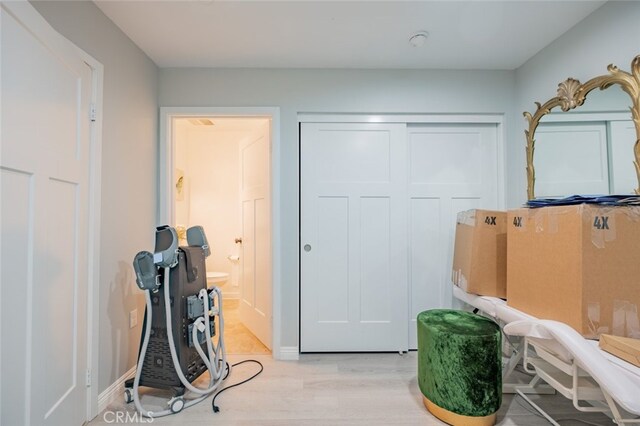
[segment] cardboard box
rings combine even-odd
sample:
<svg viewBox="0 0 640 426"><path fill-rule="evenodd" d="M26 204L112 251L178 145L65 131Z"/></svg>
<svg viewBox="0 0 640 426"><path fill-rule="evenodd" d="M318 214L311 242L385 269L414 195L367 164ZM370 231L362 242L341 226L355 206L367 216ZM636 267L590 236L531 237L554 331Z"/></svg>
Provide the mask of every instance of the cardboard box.
<svg viewBox="0 0 640 426"><path fill-rule="evenodd" d="M638 307L640 303L640 207L608 207L582 204L584 205L546 207L537 209L519 209L508 212L507 304L517 309L541 319L557 320L570 325L587 338L595 338L603 333L629 337L640 337L640 326L638 318Z"/></svg>
<svg viewBox="0 0 640 426"><path fill-rule="evenodd" d="M603 334L600 337L599 345L601 349L614 355L640 368L640 340Z"/></svg>
<svg viewBox="0 0 640 426"><path fill-rule="evenodd" d="M452 276L453 283L469 293L502 298L506 298L506 253L507 233L506 212L486 210L468 210L458 214L457 219Z"/></svg>

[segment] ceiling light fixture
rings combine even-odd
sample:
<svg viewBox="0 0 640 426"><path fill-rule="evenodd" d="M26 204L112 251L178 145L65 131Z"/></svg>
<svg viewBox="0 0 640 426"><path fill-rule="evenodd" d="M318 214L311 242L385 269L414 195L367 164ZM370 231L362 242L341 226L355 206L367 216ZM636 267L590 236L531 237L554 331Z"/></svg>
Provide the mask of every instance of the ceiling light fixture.
<svg viewBox="0 0 640 426"><path fill-rule="evenodd" d="M411 35L409 39L409 42L411 46L416 48L421 47L425 44L429 34L427 31L420 31Z"/></svg>

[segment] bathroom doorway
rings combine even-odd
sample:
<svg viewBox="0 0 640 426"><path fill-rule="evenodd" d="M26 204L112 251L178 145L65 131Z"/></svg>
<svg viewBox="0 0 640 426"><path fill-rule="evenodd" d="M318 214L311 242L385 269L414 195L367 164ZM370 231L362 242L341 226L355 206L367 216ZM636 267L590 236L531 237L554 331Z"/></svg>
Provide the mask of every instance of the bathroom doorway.
<svg viewBox="0 0 640 426"><path fill-rule="evenodd" d="M187 228L196 225L203 225L212 253L206 260L207 285L220 287L223 293L224 335L228 354L270 354L273 346L272 250L271 189L271 139L272 121L270 117L197 115L173 117L171 121L172 168L171 207L171 224L175 226L182 244L187 244L183 238Z"/></svg>

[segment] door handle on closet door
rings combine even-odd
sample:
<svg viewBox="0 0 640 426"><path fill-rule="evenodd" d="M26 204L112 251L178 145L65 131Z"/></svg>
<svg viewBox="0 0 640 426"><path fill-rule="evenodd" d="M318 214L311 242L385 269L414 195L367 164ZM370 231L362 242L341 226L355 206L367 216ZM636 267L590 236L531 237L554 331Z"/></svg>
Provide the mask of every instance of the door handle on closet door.
<svg viewBox="0 0 640 426"><path fill-rule="evenodd" d="M305 252L310 252L312 247L310 246L312 245L306 244L305 243L304 248Z"/></svg>

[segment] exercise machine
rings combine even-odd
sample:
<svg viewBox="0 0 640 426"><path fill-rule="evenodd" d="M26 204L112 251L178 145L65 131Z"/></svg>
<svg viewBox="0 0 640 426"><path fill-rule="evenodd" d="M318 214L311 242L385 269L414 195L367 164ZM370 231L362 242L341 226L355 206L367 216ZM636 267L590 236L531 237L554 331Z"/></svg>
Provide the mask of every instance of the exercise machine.
<svg viewBox="0 0 640 426"><path fill-rule="evenodd" d="M230 374L230 367L226 360L224 341L224 322L222 308L222 294L218 287L207 289L205 259L211 254L202 226L194 226L187 230L187 246L179 246L177 234L174 228L162 225L156 229L154 254L144 250L136 255L133 262L138 287L145 292L146 307L135 377L125 382L125 403L134 403L139 413L146 417L159 417L176 413L200 402L213 393ZM171 390L174 396L167 402L167 408L159 411L148 411L141 403L139 391L140 386ZM209 381L206 387L197 387L192 383L205 372L209 371ZM188 392L196 395L192 398L186 398Z"/></svg>

